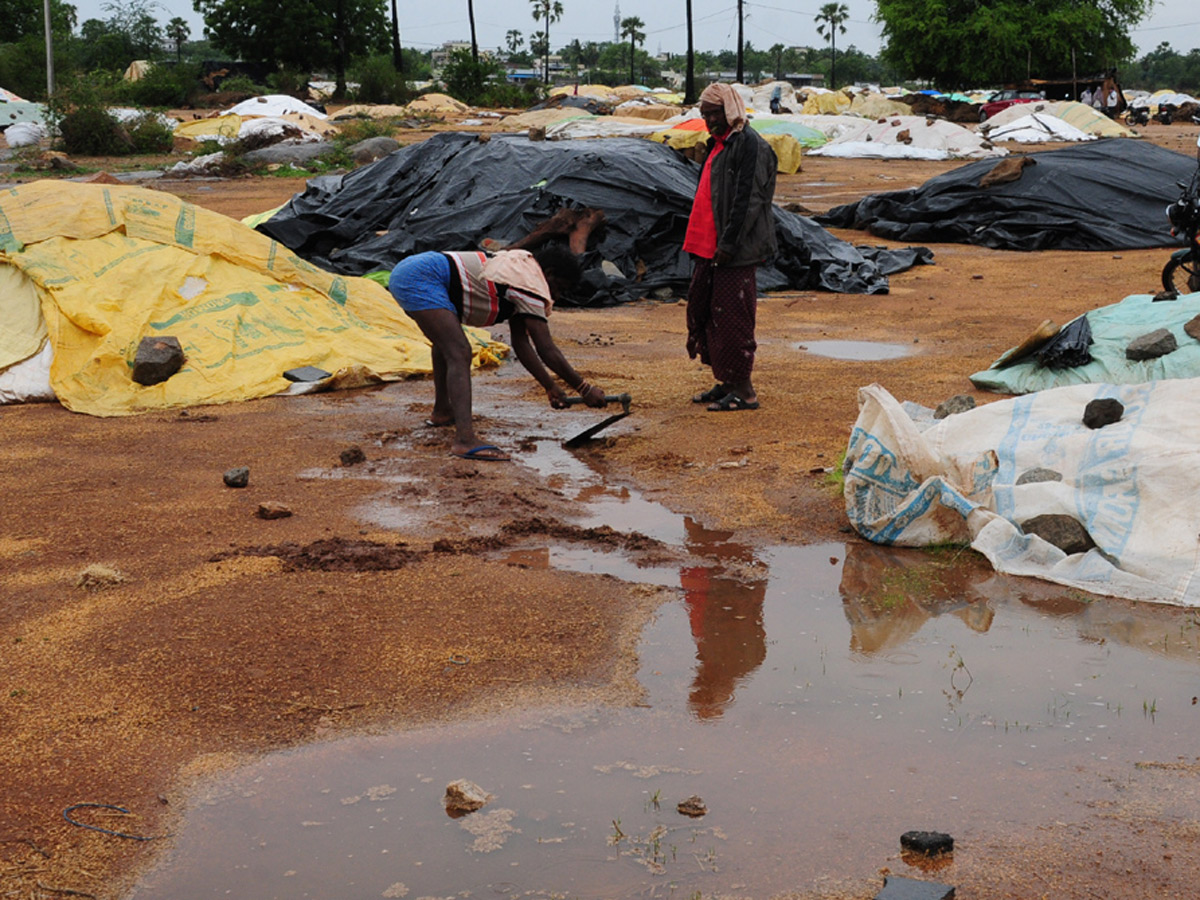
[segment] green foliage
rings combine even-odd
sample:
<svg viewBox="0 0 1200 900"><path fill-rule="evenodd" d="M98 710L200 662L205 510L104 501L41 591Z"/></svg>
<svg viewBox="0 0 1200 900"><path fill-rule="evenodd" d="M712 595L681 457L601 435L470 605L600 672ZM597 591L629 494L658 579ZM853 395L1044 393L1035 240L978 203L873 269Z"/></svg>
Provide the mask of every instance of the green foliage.
<svg viewBox="0 0 1200 900"><path fill-rule="evenodd" d="M409 48L402 48L403 75L409 81L415 81L430 80L432 72L431 52L424 52Z"/></svg>
<svg viewBox="0 0 1200 900"><path fill-rule="evenodd" d="M845 485L845 452L843 451L838 457L835 464L824 476L823 482L825 486L830 488L838 495L844 495Z"/></svg>
<svg viewBox="0 0 1200 900"><path fill-rule="evenodd" d="M137 81L122 82L119 87L119 99L137 106L146 107L177 108L184 105L199 84L200 68L197 64L158 64L151 67L147 74Z"/></svg>
<svg viewBox="0 0 1200 900"><path fill-rule="evenodd" d="M542 58L544 80L549 82L550 29L550 25L561 20L563 13L563 8L561 0L530 0L534 22L542 22L542 30L537 38L531 39L530 44L531 51Z"/></svg>
<svg viewBox="0 0 1200 900"><path fill-rule="evenodd" d="M292 96L302 96L307 89L309 78L306 70L293 67L285 67L266 76L267 86L275 93L284 94Z"/></svg>
<svg viewBox="0 0 1200 900"><path fill-rule="evenodd" d="M190 27L183 18L178 16L171 19L164 30L164 34L175 48L177 62L182 59L182 47L190 35Z"/></svg>
<svg viewBox="0 0 1200 900"><path fill-rule="evenodd" d="M1153 0L1083 0L1072 5L1053 0L876 0L876 18L882 25L884 61L895 66L903 76L925 80L943 89L970 88L982 85L1011 83L1030 78L1071 77L1073 50L1075 66L1078 72L1098 72L1117 66L1131 57L1134 49L1128 33L1148 14Z"/></svg>
<svg viewBox="0 0 1200 900"><path fill-rule="evenodd" d="M18 42L24 37L32 37L44 41L44 10L43 3L36 0L0 0L0 23L3 23L3 42ZM52 33L58 38L71 32L77 23L75 7L63 0L51 0L50 7Z"/></svg>
<svg viewBox="0 0 1200 900"><path fill-rule="evenodd" d="M336 144L347 147L375 137L393 137L397 127L396 120L363 118L339 121L339 130L333 139Z"/></svg>
<svg viewBox="0 0 1200 900"><path fill-rule="evenodd" d="M1167 88L1192 94L1200 93L1200 49L1194 47L1185 56L1173 51L1168 43L1163 42L1155 50L1148 53L1127 70L1128 74L1123 80L1123 86L1148 90Z"/></svg>
<svg viewBox="0 0 1200 900"><path fill-rule="evenodd" d="M468 49L459 49L451 52L449 61L443 70L442 79L450 95L469 105L484 105L484 97L491 79L504 79L504 69L496 62L482 55L476 61Z"/></svg>
<svg viewBox="0 0 1200 900"><path fill-rule="evenodd" d="M223 79L220 84L221 93L250 95L255 96L267 93L265 86L257 84L249 76L238 74Z"/></svg>
<svg viewBox="0 0 1200 900"><path fill-rule="evenodd" d="M532 105L542 99L542 94L540 89L537 85L531 84L522 85L510 84L504 81L493 81L485 85L481 101L478 105L493 108L522 109Z"/></svg>
<svg viewBox="0 0 1200 900"><path fill-rule="evenodd" d="M287 4L273 0L193 0L193 8L203 16L206 30L218 48L243 60L272 63L309 70L328 68L336 64L339 37L344 37L346 51L351 59L373 52L388 52L390 36L385 0L291 0ZM339 5L343 12L342 20L338 18Z"/></svg>
<svg viewBox="0 0 1200 900"><path fill-rule="evenodd" d="M103 5L110 14L106 20L88 19L80 25L80 41L74 42L73 55L80 68L123 71L132 61L140 59L153 60L163 58L164 34L150 10L152 3L148 0L111 0Z"/></svg>
<svg viewBox="0 0 1200 900"><path fill-rule="evenodd" d="M14 43L0 44L0 84L20 96L30 100L44 99L47 85L45 63L45 49L44 40L39 37L27 36Z"/></svg>
<svg viewBox="0 0 1200 900"><path fill-rule="evenodd" d="M61 142L67 153L80 156L109 156L126 155L133 152L134 146L130 137L115 118L99 105L85 105L77 107L66 113L58 123L58 130Z"/></svg>
<svg viewBox="0 0 1200 900"><path fill-rule="evenodd" d="M173 130L161 120L158 114L151 112L145 112L125 124L124 129L132 143L132 152L136 154L168 154L173 148Z"/></svg>
<svg viewBox="0 0 1200 900"><path fill-rule="evenodd" d="M350 80L357 83L358 87L352 91L352 99L361 103L388 104L405 104L413 95L406 83L404 76L396 71L390 54L375 54L364 59L351 69Z"/></svg>
<svg viewBox="0 0 1200 900"><path fill-rule="evenodd" d="M124 125L107 110L108 101L120 98L121 93L136 83L123 82L111 73L98 73L85 77L66 77L61 81L48 105L48 124L68 154L83 156L116 156L134 153L153 154L170 152L173 144L172 130L153 113L148 112L136 117Z"/></svg>

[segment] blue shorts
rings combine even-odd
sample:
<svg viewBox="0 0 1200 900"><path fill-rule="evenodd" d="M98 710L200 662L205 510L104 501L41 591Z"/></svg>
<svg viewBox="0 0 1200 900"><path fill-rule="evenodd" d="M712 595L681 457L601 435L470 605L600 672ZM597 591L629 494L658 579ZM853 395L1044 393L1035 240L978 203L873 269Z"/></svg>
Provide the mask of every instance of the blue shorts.
<svg viewBox="0 0 1200 900"><path fill-rule="evenodd" d="M449 258L441 252L427 251L406 258L397 263L389 276L388 289L405 312L444 309L458 316L458 312L450 299L451 265Z"/></svg>

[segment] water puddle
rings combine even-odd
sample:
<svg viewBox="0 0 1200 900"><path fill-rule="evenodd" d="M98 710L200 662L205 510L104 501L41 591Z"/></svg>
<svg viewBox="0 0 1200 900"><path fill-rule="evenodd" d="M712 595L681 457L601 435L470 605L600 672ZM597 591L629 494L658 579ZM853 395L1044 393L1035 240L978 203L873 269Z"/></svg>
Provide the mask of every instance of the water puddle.
<svg viewBox="0 0 1200 900"><path fill-rule="evenodd" d="M1135 763L1195 757L1193 697L1200 658L1200 626L1193 611L1085 599L1048 584L1003 577L948 552L919 554L862 544L758 547L670 512L626 488L616 487L551 440L521 459L587 503L588 520L655 536L685 550L686 562L641 569L619 554L555 545L505 551L511 564L599 572L678 589L643 634L638 657L645 702L632 709L551 709L387 736L355 737L271 755L206 787L184 819L172 857L134 889L136 898L479 897L503 896L594 898L749 896L828 888L840 879L868 880L885 864L900 872L898 835L912 829L949 831L963 847L997 833L1083 818L1086 794L1072 788L1083 770L1120 781ZM481 811L453 818L441 806L447 783L468 778L494 797ZM700 819L680 814L676 805L696 795L709 809ZM1182 793L1162 798L1163 811L1187 802Z"/></svg>
<svg viewBox="0 0 1200 900"><path fill-rule="evenodd" d="M820 356L837 359L864 361L876 361L901 358L912 354L913 350L910 345L864 341L831 340L806 341L796 345L798 349Z"/></svg>

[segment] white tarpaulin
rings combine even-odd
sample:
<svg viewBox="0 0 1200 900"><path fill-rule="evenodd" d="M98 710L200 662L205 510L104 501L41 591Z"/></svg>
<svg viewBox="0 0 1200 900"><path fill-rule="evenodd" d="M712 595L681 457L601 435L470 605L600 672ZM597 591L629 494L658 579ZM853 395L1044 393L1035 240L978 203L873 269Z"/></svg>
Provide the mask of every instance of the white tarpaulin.
<svg viewBox="0 0 1200 900"><path fill-rule="evenodd" d="M897 158L942 160L963 158L975 159L1005 156L1009 151L994 146L983 137L955 123L918 116L890 116L880 120L846 118L840 133L823 146L810 151L810 155L852 158Z"/></svg>
<svg viewBox="0 0 1200 900"><path fill-rule="evenodd" d="M224 111L224 114L230 114L244 116L280 116L286 113L301 113L322 120L326 119L327 115L304 102L288 95L264 95L247 99Z"/></svg>
<svg viewBox="0 0 1200 900"><path fill-rule="evenodd" d="M1097 139L1095 135L1082 131L1056 116L1041 112L1035 112L1018 118L1007 124L988 130L985 135L989 141L1012 141L1022 143L1029 143L1079 141L1088 141Z"/></svg>
<svg viewBox="0 0 1200 900"><path fill-rule="evenodd" d="M877 543L912 547L965 541L988 558L998 572L1041 578L1094 593L1200 607L1200 505L1193 500L1200 489L1200 417L1196 416L1199 379L1126 385L1076 385L992 403L937 421L919 407L913 415L878 384L859 389L860 412L851 436L845 461L845 498L848 517L858 533ZM1019 524L1046 513L1069 516L1081 523L1097 546L1087 552L1068 555L1036 535L1023 534ZM1113 397L1125 407L1120 421L1093 430L1081 422L1088 401ZM1052 470L1062 479L1017 484L1022 475L1035 469Z"/></svg>

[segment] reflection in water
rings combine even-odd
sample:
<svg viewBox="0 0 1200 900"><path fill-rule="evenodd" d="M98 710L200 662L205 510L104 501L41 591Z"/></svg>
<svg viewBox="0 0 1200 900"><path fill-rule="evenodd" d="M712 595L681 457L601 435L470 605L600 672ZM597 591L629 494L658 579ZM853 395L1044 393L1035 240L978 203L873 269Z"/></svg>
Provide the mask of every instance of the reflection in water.
<svg viewBox="0 0 1200 900"><path fill-rule="evenodd" d="M692 633L696 646L697 665L689 697L689 707L698 719L719 718L734 699L737 687L761 665L766 656L765 630L763 624L763 607L768 583L765 568L760 567L751 546L728 542L733 533L708 530L690 518L684 519L688 550L694 555L720 558L729 564L723 569L706 566L681 567L680 578ZM716 573L735 571L735 576Z"/></svg>
<svg viewBox="0 0 1200 900"><path fill-rule="evenodd" d="M1200 613L1163 604L1141 603L1110 598L1101 599L1045 581L1008 576L994 572L983 557L969 550L924 551L856 543L847 544L840 588L844 613L851 627L850 650L868 655L882 654L902 648L932 619L949 613L975 632L986 633L992 626L998 607L1014 602L1069 624L1082 640L1102 645L1110 641L1167 657L1196 661L1200 656Z"/></svg>
<svg viewBox="0 0 1200 900"><path fill-rule="evenodd" d="M991 626L995 613L976 588L976 581L990 574L990 568L978 564L981 558L970 552L949 551L944 554L924 553L872 544L847 544L840 588L845 614L851 626L850 649L865 654L874 654L899 648L915 635L930 618L948 613L956 616L972 631L985 633Z"/></svg>

